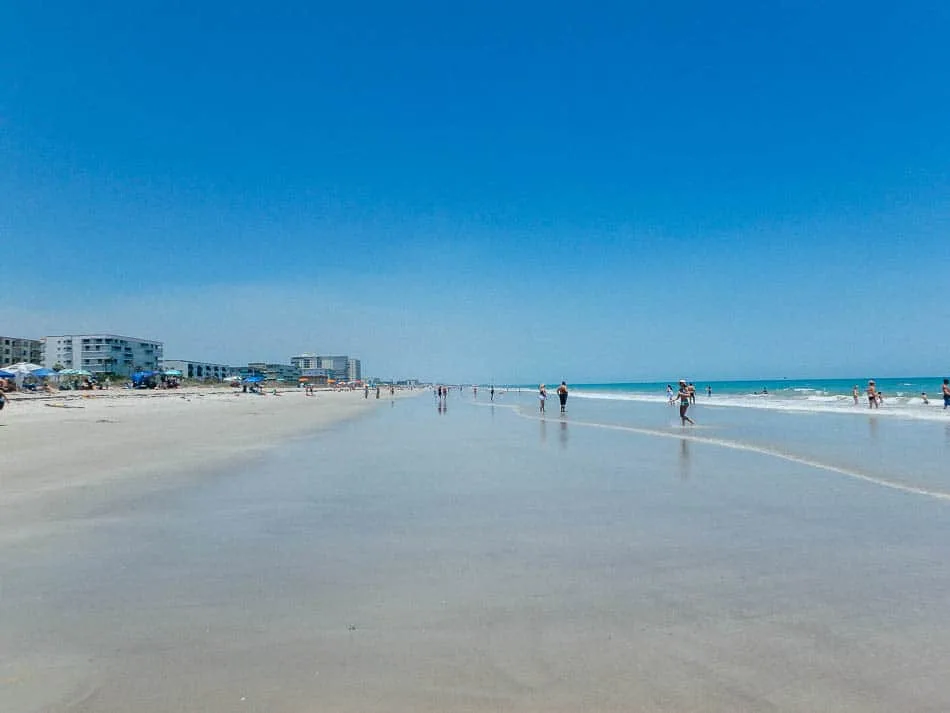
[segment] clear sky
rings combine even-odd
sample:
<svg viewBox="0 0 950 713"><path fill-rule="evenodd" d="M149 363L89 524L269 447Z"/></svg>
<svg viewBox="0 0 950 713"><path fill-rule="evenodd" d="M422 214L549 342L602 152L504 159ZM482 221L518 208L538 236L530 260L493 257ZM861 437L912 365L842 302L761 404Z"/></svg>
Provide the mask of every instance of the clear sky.
<svg viewBox="0 0 950 713"><path fill-rule="evenodd" d="M162 339L169 357L233 363L279 360L307 350L361 356L367 373L460 381L587 381L694 378L943 374L950 365L950 2L521 3L503 2L63 2L0 3L0 333L29 336L96 330Z"/></svg>

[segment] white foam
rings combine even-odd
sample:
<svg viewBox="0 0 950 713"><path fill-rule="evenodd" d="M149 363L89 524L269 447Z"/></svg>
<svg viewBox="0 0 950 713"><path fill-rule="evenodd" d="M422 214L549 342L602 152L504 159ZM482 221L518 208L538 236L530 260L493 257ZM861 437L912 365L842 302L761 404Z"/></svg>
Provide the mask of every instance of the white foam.
<svg viewBox="0 0 950 713"><path fill-rule="evenodd" d="M697 405L710 408L746 408L803 413L826 413L859 415L950 423L950 409L944 411L941 400L933 399L928 406L923 403L918 395L885 395L884 404L879 409L868 409L866 399L862 398L855 405L852 397L844 395L812 395L796 398L785 398L772 394L751 394L747 395L718 395L711 398L699 396ZM635 392L616 393L574 390L571 394L572 398L651 403L667 403L668 399L665 394L650 394Z"/></svg>

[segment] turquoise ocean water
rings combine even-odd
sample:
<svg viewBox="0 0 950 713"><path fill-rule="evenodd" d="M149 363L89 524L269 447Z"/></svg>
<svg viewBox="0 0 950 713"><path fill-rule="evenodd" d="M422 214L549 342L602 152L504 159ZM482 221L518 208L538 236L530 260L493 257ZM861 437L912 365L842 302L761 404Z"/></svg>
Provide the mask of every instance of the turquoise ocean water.
<svg viewBox="0 0 950 713"><path fill-rule="evenodd" d="M859 379L773 379L733 381L706 381L691 379L696 388L697 403L712 407L781 410L801 412L868 412L866 391L868 379L864 377ZM944 410L941 393L942 377L901 377L897 378L875 378L876 384L884 399L878 411L882 415L912 419L950 419L950 409ZM676 388L676 381L670 382L650 382L569 384L572 398L651 402L667 400L667 383ZM857 385L859 394L858 403L853 403L852 390ZM926 393L930 404L924 403L921 393ZM538 388L533 386L520 386L521 390ZM548 385L552 392L558 381ZM707 387L711 387L712 395L707 397Z"/></svg>

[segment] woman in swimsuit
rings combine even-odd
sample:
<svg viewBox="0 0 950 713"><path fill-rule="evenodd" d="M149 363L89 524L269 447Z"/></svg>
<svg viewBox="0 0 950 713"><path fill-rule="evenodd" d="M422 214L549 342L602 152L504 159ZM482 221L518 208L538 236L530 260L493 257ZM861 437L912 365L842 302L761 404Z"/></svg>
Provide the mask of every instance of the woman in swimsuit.
<svg viewBox="0 0 950 713"><path fill-rule="evenodd" d="M879 405L877 392L875 382L874 380L869 380L867 389L867 393L869 405L869 408L878 408Z"/></svg>
<svg viewBox="0 0 950 713"><path fill-rule="evenodd" d="M679 413L681 419L681 423L684 427L687 422L694 425L694 422L687 416L687 412L690 405L690 393L687 384L683 379L679 383L678 397L680 402Z"/></svg>

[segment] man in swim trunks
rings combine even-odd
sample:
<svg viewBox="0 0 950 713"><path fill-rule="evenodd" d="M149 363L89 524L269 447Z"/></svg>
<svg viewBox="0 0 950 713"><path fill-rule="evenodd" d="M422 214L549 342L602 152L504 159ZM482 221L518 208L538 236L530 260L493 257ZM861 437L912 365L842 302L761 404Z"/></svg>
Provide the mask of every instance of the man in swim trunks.
<svg viewBox="0 0 950 713"><path fill-rule="evenodd" d="M557 391L560 403L560 412L565 414L566 410L566 405L568 394L568 389L564 380L558 388Z"/></svg>
<svg viewBox="0 0 950 713"><path fill-rule="evenodd" d="M942 392L944 403L944 409L950 408L950 379L944 378L942 388Z"/></svg>
<svg viewBox="0 0 950 713"><path fill-rule="evenodd" d="M694 422L687 416L687 412L690 405L690 392L687 384L684 380L680 380L679 385L678 398L680 403L679 410L679 414L681 419L681 423L684 427L687 422L694 425Z"/></svg>

